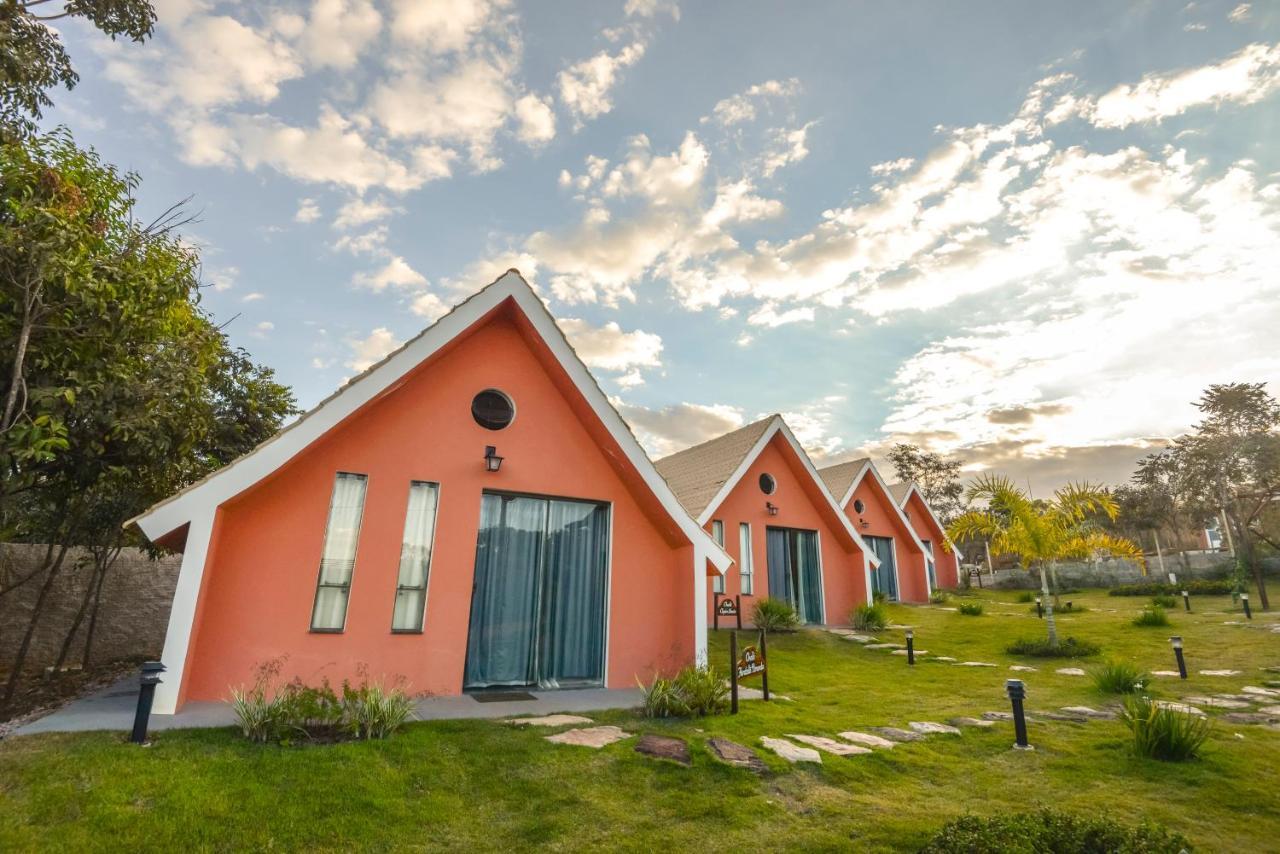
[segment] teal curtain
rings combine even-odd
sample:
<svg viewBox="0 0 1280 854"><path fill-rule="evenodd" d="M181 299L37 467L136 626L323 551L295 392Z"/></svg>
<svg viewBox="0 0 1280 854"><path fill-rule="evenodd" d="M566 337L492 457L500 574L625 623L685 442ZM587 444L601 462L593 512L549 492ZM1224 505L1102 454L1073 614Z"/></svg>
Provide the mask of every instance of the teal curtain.
<svg viewBox="0 0 1280 854"><path fill-rule="evenodd" d="M528 685L534 681L535 646L533 641L539 607L539 578L548 512L547 501L529 498L484 494L482 498L481 519L478 539L464 684L468 688L504 685Z"/></svg>
<svg viewBox="0 0 1280 854"><path fill-rule="evenodd" d="M873 573L873 590L882 593L891 600L898 600L897 579L894 562L892 537L864 536L863 539L881 561L880 567Z"/></svg>
<svg viewBox="0 0 1280 854"><path fill-rule="evenodd" d="M790 551L787 544L786 529L769 527L766 532L766 542L768 582L768 596L795 604L795 599L791 584L791 570Z"/></svg>
<svg viewBox="0 0 1280 854"><path fill-rule="evenodd" d="M542 688L553 688L575 683L600 683L603 678L608 542L608 509L601 505L553 500L549 502L540 627L540 653L537 670L537 681Z"/></svg>
<svg viewBox="0 0 1280 854"><path fill-rule="evenodd" d="M821 598L821 583L816 531L771 527L766 530L766 544L770 597L783 599L792 605L803 623L819 623L822 617Z"/></svg>
<svg viewBox="0 0 1280 854"><path fill-rule="evenodd" d="M795 564L795 573L799 584L800 594L798 598L800 617L805 623L818 623L822 621L821 583L817 536L815 531L791 531L794 538Z"/></svg>

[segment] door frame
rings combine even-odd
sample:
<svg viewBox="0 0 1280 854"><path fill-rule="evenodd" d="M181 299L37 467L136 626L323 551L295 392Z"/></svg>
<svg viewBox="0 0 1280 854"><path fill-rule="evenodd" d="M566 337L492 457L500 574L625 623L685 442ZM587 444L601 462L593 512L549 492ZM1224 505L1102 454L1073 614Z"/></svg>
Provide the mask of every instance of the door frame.
<svg viewBox="0 0 1280 854"><path fill-rule="evenodd" d="M820 612L819 616L820 622L810 622L805 625L826 625L825 575L823 566L821 540L821 532L815 529L773 525L765 525L766 544L765 553L766 560L765 575L768 579L769 567L768 533L771 529L786 532L794 531L804 533L810 533L814 535L817 555L817 571ZM755 588L756 567L753 560L753 591ZM767 595L772 598L777 596L770 585ZM798 600L794 606L798 614L800 610L800 604Z"/></svg>

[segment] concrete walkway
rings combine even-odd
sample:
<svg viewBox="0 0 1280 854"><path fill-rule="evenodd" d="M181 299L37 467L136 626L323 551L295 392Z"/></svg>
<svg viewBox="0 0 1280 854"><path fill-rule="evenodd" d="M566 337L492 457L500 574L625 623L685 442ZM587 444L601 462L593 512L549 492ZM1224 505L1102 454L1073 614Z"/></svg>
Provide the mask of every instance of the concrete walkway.
<svg viewBox="0 0 1280 854"><path fill-rule="evenodd" d="M641 704L642 693L638 688L615 690L597 688L550 691L531 691L533 701L479 702L469 695L446 697L429 697L418 700L415 709L417 720L504 718L527 715L544 715L559 712L580 712L631 708ZM72 702L51 714L18 727L12 735L99 730L131 731L137 701L138 675L131 675L96 693ZM235 726L236 722L230 705L222 702L194 702L188 702L176 715L151 715L150 730Z"/></svg>

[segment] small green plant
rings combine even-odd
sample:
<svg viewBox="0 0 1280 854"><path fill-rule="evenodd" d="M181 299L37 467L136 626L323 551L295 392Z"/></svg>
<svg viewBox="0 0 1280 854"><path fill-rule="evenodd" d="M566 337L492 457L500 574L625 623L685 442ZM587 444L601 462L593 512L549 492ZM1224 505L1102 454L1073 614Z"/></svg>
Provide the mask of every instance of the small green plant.
<svg viewBox="0 0 1280 854"><path fill-rule="evenodd" d="M922 854L997 854L1001 852L1051 852L1057 854L1174 854L1190 850L1191 844L1186 838L1163 827L1149 822L1134 826L1122 824L1106 816L1079 816L1045 808L1038 811L991 816L966 815L948 822L921 850Z"/></svg>
<svg viewBox="0 0 1280 854"><path fill-rule="evenodd" d="M729 688L723 675L712 666L692 667L683 668L672 680L657 675L649 685L638 682L644 694L642 709L646 717L655 718L705 716L723 713L727 709Z"/></svg>
<svg viewBox="0 0 1280 854"><path fill-rule="evenodd" d="M950 596L946 591L940 590L935 590L930 595L929 600L931 604L940 605L944 604L949 600Z"/></svg>
<svg viewBox="0 0 1280 854"><path fill-rule="evenodd" d="M981 616L984 611L984 606L982 602L973 601L975 602L963 602L958 605L958 612L963 615L970 616Z"/></svg>
<svg viewBox="0 0 1280 854"><path fill-rule="evenodd" d="M1016 596L1014 601L1021 604L1032 603L1036 597L1032 591L1026 590L1021 592Z"/></svg>
<svg viewBox="0 0 1280 854"><path fill-rule="evenodd" d="M1076 658L1093 656L1099 653L1101 648L1095 643L1072 637L1068 637L1053 646L1046 638L1020 639L1009 645L1006 650L1009 654L1045 658Z"/></svg>
<svg viewBox="0 0 1280 854"><path fill-rule="evenodd" d="M788 632L795 631L799 624L799 618L794 608L784 600L768 597L757 602L753 610L752 618L755 628L768 632Z"/></svg>
<svg viewBox="0 0 1280 854"><path fill-rule="evenodd" d="M1131 694L1141 692L1150 681L1150 674L1132 665L1122 662L1108 662L1093 670L1091 674L1096 688L1100 692L1110 694Z"/></svg>
<svg viewBox="0 0 1280 854"><path fill-rule="evenodd" d="M412 717L413 701L399 684L388 689L378 682L363 682L356 687L344 681L341 701L342 719L349 734L358 739L386 739Z"/></svg>
<svg viewBox="0 0 1280 854"><path fill-rule="evenodd" d="M1152 597L1152 604L1164 608L1172 608L1177 606L1178 600L1172 595L1158 594Z"/></svg>
<svg viewBox="0 0 1280 854"><path fill-rule="evenodd" d="M231 706L243 735L251 741L265 743L287 737L291 729L281 697L272 690L285 660L284 656L262 662L256 667L254 683L248 688L231 688Z"/></svg>
<svg viewBox="0 0 1280 854"><path fill-rule="evenodd" d="M1133 734L1133 748L1139 756L1167 761L1185 761L1197 757L1210 733L1212 725L1206 717L1161 705L1147 697L1132 697L1125 700L1120 718Z"/></svg>
<svg viewBox="0 0 1280 854"><path fill-rule="evenodd" d="M877 603L860 605L852 612L850 620L854 628L861 631L879 632L884 630L888 624L888 617L887 612L883 604Z"/></svg>
<svg viewBox="0 0 1280 854"><path fill-rule="evenodd" d="M1163 608L1158 605L1153 605L1144 609L1138 616L1133 619L1132 624L1137 627L1160 627L1169 626L1170 622Z"/></svg>

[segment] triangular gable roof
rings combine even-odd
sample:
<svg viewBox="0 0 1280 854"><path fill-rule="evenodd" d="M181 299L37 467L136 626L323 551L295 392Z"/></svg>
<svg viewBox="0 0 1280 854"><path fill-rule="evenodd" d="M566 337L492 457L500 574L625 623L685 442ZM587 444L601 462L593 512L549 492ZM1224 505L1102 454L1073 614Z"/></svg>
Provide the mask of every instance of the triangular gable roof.
<svg viewBox="0 0 1280 854"><path fill-rule="evenodd" d="M366 404L397 385L401 379L507 300L512 301L542 340L673 522L708 558L723 573L734 561L688 514L565 337L549 311L518 271L512 268L390 354L346 383L308 412L238 459L154 506L126 524L136 523L152 541L175 531L262 481Z"/></svg>
<svg viewBox="0 0 1280 854"><path fill-rule="evenodd" d="M821 469L819 473L832 495L836 497L842 508L846 505L853 490L865 472L866 467L871 464L870 458L861 458Z"/></svg>
<svg viewBox="0 0 1280 854"><path fill-rule="evenodd" d="M842 509L847 506L857 488L869 473L878 487L882 491L916 546L923 552L925 547L889 487L877 469L868 457L830 467L820 472L825 480L830 478L829 482L843 483L851 469L854 473L843 493L839 494L838 503Z"/></svg>
<svg viewBox="0 0 1280 854"><path fill-rule="evenodd" d="M954 552L958 560L963 560L963 555L947 533L945 528L938 519L927 501L914 482L901 482L889 486L900 508L905 508L910 498L913 494L917 496L925 510L943 536L950 549Z"/></svg>
<svg viewBox="0 0 1280 854"><path fill-rule="evenodd" d="M655 464L658 472L667 478L677 496L684 502L687 498L686 508L700 525L705 525L774 436L780 434L795 453L842 527L875 567L881 563L858 534L827 487L807 454L781 416L775 414L732 432L668 456Z"/></svg>

